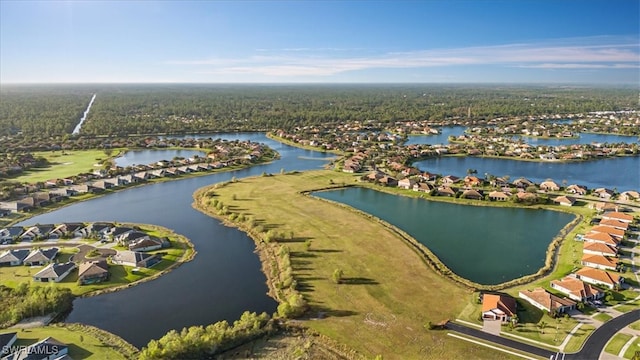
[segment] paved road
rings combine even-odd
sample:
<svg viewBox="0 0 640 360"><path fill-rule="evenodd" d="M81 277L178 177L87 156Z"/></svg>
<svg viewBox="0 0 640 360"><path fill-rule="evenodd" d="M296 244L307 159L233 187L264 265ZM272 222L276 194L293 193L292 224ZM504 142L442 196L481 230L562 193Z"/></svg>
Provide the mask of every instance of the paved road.
<svg viewBox="0 0 640 360"><path fill-rule="evenodd" d="M594 331L588 339L580 352L573 354L560 355L560 359L569 360L598 360L607 342L619 331L628 325L640 319L640 308L619 316L608 321ZM539 356L549 359L558 353L507 338L486 333L478 329L472 328L459 324L450 322L446 324L446 328L460 333L499 344L508 347Z"/></svg>
<svg viewBox="0 0 640 360"><path fill-rule="evenodd" d="M455 323L447 323L446 328L460 333L496 343L505 346L549 359L551 356L557 354L555 352L520 342L506 338L486 333L480 330Z"/></svg>
<svg viewBox="0 0 640 360"><path fill-rule="evenodd" d="M598 359L607 342L620 330L635 321L640 320L640 309L637 309L610 320L606 322L600 327L593 332L580 352L571 355L567 355L566 359L594 360Z"/></svg>

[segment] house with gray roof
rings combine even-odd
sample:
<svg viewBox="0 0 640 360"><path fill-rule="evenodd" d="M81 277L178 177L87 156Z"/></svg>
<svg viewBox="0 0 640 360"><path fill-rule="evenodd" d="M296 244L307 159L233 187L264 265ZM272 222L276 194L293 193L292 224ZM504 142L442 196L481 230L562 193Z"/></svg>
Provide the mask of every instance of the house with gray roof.
<svg viewBox="0 0 640 360"><path fill-rule="evenodd" d="M116 264L135 267L140 267L147 268L151 267L161 261L161 258L157 255L139 252L131 251L120 251L112 257L112 262Z"/></svg>
<svg viewBox="0 0 640 360"><path fill-rule="evenodd" d="M27 347L23 347L19 350L7 356L2 358L2 360L71 360L68 354L69 348L67 345L51 337L48 337Z"/></svg>
<svg viewBox="0 0 640 360"><path fill-rule="evenodd" d="M24 265L31 266L44 265L51 262L55 258L58 253L59 249L54 247L54 248L45 249L45 250L40 249L32 250L29 254L23 261Z"/></svg>
<svg viewBox="0 0 640 360"><path fill-rule="evenodd" d="M78 279L81 285L97 283L108 280L110 276L108 269L108 263L104 260L99 260L97 261L87 262L79 264L79 270Z"/></svg>
<svg viewBox="0 0 640 360"><path fill-rule="evenodd" d="M70 262L60 264L54 263L48 265L33 276L34 281L41 282L60 282L70 274L76 267L75 263Z"/></svg>
<svg viewBox="0 0 640 360"><path fill-rule="evenodd" d="M8 240L12 242L18 239L20 235L24 232L24 228L19 226L11 226L13 227L9 227L0 229L0 243L1 243Z"/></svg>
<svg viewBox="0 0 640 360"><path fill-rule="evenodd" d="M17 266L22 264L25 258L29 255L30 251L27 249L14 249L12 250L8 250L0 254L0 266Z"/></svg>

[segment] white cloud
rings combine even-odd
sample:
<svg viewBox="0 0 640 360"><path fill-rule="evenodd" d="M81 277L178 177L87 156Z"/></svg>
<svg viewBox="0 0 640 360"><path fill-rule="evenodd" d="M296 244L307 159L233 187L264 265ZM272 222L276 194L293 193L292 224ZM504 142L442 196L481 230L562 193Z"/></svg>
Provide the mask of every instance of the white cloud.
<svg viewBox="0 0 640 360"><path fill-rule="evenodd" d="M167 61L167 64L186 66L200 66L198 73L217 74L244 74L282 77L305 76L330 76L346 72L371 69L383 69L424 68L469 65L500 65L514 67L548 69L621 69L638 68L640 61L638 38L631 39L608 37L595 37L591 38L562 39L544 43L512 44L444 49L436 49L400 52L387 52L372 56L335 56L335 49L329 48L322 49L302 48L281 49L278 54L270 55L274 50L260 49L260 55L232 58L217 58Z"/></svg>

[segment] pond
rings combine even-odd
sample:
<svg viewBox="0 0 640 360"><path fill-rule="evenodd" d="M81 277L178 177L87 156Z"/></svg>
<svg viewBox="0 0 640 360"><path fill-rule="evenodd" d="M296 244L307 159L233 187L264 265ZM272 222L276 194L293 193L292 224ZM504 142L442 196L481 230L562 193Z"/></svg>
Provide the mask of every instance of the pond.
<svg viewBox="0 0 640 360"><path fill-rule="evenodd" d="M115 159L116 166L124 167L136 165L146 165L153 164L159 161L166 160L171 160L176 157L189 158L197 155L201 157L206 155L203 151L180 149L145 149L141 150L134 150L128 151Z"/></svg>
<svg viewBox="0 0 640 360"><path fill-rule="evenodd" d="M481 284L494 285L534 273L544 266L546 254L549 244L565 225L574 219L574 215L549 210L462 205L394 195L365 188L352 188L312 193L314 196L342 203L375 216L402 229L428 248L446 265L455 273L465 278Z"/></svg>

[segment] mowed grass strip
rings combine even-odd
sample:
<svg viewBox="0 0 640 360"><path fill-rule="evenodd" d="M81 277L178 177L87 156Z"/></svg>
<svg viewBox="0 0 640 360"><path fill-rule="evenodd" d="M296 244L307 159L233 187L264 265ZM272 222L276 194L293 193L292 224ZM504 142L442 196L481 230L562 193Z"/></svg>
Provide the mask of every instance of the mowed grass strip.
<svg viewBox="0 0 640 360"><path fill-rule="evenodd" d="M465 306L471 292L434 272L396 235L380 224L350 209L299 193L340 183L353 184L356 178L351 175L329 171L309 172L243 179L214 190L216 199L228 207L230 211L254 217L264 228L286 233L293 232L293 239L285 241L291 250L291 262L299 288L311 306L306 325L352 348L370 358L381 353L385 359L449 359L460 358L489 359L512 358L508 355L446 336L444 331L428 331L423 328L424 323L455 318ZM344 271L343 284L334 284L332 274L337 269ZM305 241L311 241L310 249L306 248Z"/></svg>
<svg viewBox="0 0 640 360"><path fill-rule="evenodd" d="M617 355L625 344L632 338L632 335L622 333L618 333L609 341L605 347L605 352L610 354Z"/></svg>

